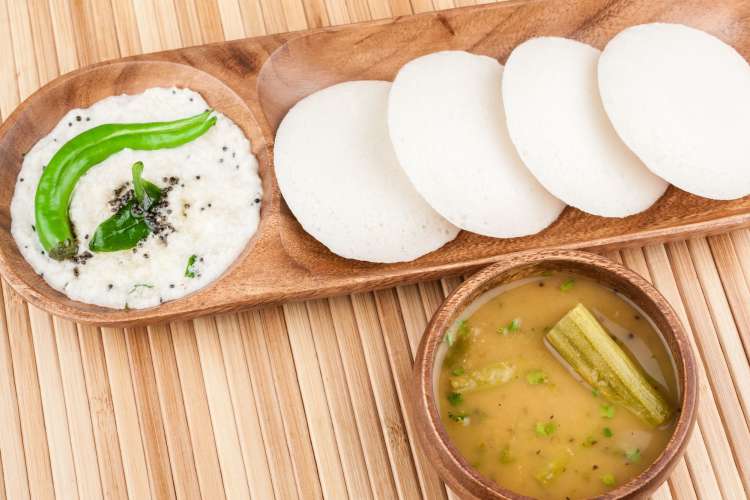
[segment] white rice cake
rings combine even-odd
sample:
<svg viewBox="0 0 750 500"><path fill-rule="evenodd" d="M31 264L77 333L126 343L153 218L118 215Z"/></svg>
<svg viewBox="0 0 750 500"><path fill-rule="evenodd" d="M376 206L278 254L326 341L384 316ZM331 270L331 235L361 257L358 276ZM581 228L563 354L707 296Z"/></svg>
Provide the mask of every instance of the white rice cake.
<svg viewBox="0 0 750 500"><path fill-rule="evenodd" d="M608 217L624 217L648 209L666 190L668 183L652 173L620 139L609 121L600 99L597 80L597 67L600 51L584 43L557 37L542 37L528 40L514 49L506 63L502 86L507 123L510 136L522 160L547 190L568 204L588 213Z"/></svg>
<svg viewBox="0 0 750 500"><path fill-rule="evenodd" d="M606 111L619 135L653 172L683 190L711 199L735 199L750 194L750 66L735 49L708 33L682 25L656 23L636 26L624 30L610 41L601 55L598 70L600 91Z"/></svg>
<svg viewBox="0 0 750 500"><path fill-rule="evenodd" d="M164 242L150 234L136 249L94 254L85 264L51 259L44 251L35 232L34 199L36 188L44 167L63 144L88 129L107 123L133 123L176 120L203 112L209 106L199 94L189 89L167 88L151 88L140 94L114 96L101 100L88 108L70 110L47 136L39 140L25 156L17 181L11 205L11 232L22 255L50 286L74 300L112 308L145 308L178 298L204 287L222 275L244 250L258 226L262 191L257 162L241 129L223 114L216 113L217 123L198 139L176 148L151 151L123 150L94 167L79 180L74 190L69 212L72 224L79 241L79 254L89 250L88 244L98 225L113 214L109 203L115 190L131 181L131 166L136 160L144 163L143 177L162 188L168 186L170 176L178 180L167 195L169 214L166 220L176 229ZM196 255L195 277L184 276L190 255Z"/></svg>
<svg viewBox="0 0 750 500"><path fill-rule="evenodd" d="M388 122L391 139L400 163L419 193L444 217L461 228L480 234L495 237L517 237L536 233L551 224L564 208L564 204L545 190L522 163L509 137L502 103L501 86L503 67L495 59L459 51L445 51L422 56L404 65L395 78L389 100Z"/></svg>
<svg viewBox="0 0 750 500"><path fill-rule="evenodd" d="M299 101L285 116L276 133L274 160L276 176L284 199L304 229L334 253L346 258L383 263L410 261L439 248L456 237L458 229L440 216L417 193L399 166L388 136L386 117L388 95L391 83L382 81L354 81L335 85L317 92Z"/></svg>

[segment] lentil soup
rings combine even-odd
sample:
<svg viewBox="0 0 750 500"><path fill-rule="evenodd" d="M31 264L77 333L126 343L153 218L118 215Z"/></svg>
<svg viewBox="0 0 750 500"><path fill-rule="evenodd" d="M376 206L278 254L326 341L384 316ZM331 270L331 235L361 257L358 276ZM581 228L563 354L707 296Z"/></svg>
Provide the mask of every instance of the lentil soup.
<svg viewBox="0 0 750 500"><path fill-rule="evenodd" d="M615 291L586 277L557 273L518 281L492 291L479 298L446 335L446 348L436 388L442 422L456 448L477 471L511 491L542 499L570 499L596 496L621 485L647 468L665 448L674 428L674 416L679 398L674 363L662 338L649 318L633 304ZM592 387L559 355L547 337L563 323L561 319L580 309L588 309L608 334L605 342L613 343L663 404L664 416L656 425L627 404L630 400L620 400L607 390Z"/></svg>

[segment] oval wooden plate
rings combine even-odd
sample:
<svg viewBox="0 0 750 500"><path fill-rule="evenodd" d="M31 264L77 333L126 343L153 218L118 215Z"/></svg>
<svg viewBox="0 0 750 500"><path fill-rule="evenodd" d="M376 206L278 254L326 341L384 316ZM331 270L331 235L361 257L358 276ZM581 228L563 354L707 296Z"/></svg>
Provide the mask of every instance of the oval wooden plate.
<svg viewBox="0 0 750 500"><path fill-rule="evenodd" d="M750 197L726 202L705 200L672 188L652 208L641 214L623 219L603 219L568 208L553 225L537 235L522 238L494 239L463 232L444 248L410 263L386 265L371 264L338 258L304 232L280 197L271 162L274 130L288 109L302 97L334 83L356 79L392 79L399 67L414 57L437 50L461 49L491 56L503 62L514 46L528 38L540 35L568 36L602 48L608 39L627 26L654 21L680 22L709 31L736 47L745 57L750 57L750 2L743 0L558 0L529 0L502 3L302 33L269 36L150 54L87 68L58 78L27 99L0 128L0 272L26 300L55 314L82 322L121 326L183 318L291 300L312 298L372 289L463 272L494 261L501 255L541 248L614 248L719 232L750 225ZM186 297L152 309L117 311L72 301L49 287L21 257L10 234L9 206L23 153L54 126L68 108L88 106L106 96L124 92L134 93L156 85L188 86L202 93L210 104L236 121L250 138L258 158L265 191L260 229L238 261L215 284Z"/></svg>

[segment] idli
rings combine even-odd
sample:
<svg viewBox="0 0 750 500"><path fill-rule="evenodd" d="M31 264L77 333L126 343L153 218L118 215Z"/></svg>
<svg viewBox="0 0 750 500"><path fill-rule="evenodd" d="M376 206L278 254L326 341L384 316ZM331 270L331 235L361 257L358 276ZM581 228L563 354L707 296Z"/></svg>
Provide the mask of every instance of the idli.
<svg viewBox="0 0 750 500"><path fill-rule="evenodd" d="M522 163L509 138L502 102L501 87L503 68L495 59L459 51L443 51L420 57L404 65L398 73L392 86L388 106L388 122L391 139L400 163L416 188L433 208L454 224L469 231L493 237L514 237L532 234L544 229L556 219L564 207L563 203L546 191Z"/></svg>
<svg viewBox="0 0 750 500"><path fill-rule="evenodd" d="M750 66L736 50L712 35L683 25L656 23L635 26L622 31L607 44L598 64L599 87L605 109L618 134L653 172L683 190L711 199L734 199L750 194L750 141L747 136L750 125Z"/></svg>
<svg viewBox="0 0 750 500"><path fill-rule="evenodd" d="M514 49L506 62L502 85L503 100L510 137L524 163L548 191L568 204L591 214L608 217L624 217L648 209L664 192L669 184L650 171L620 139L608 119L600 99L597 82L597 67L600 51L584 43L557 37L543 37L528 40Z"/></svg>
<svg viewBox="0 0 750 500"><path fill-rule="evenodd" d="M420 197L401 169L389 140L387 128L387 106L390 83L381 81L353 81L339 84L319 91L301 100L290 110L281 123L276 134L274 161L279 187L289 207L305 230L336 254L346 258L375 262L387 263L413 260L440 247L457 236L458 229L443 218Z"/></svg>

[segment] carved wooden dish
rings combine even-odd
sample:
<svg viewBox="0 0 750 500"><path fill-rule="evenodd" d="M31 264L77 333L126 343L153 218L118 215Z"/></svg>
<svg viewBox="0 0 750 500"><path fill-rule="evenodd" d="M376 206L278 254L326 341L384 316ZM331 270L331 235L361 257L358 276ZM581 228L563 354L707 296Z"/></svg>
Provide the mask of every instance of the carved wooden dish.
<svg viewBox="0 0 750 500"><path fill-rule="evenodd" d="M688 338L676 314L664 297L644 279L611 260L586 252L563 250L547 250L538 252L530 252L503 258L497 263L477 273L463 283L444 301L431 320L422 339L415 359L414 370L416 384L414 411L421 444L440 475L454 490L468 497L487 499L525 500L529 498L515 493L480 475L460 454L451 441L440 419L435 393L438 352L446 332L464 310L482 294L501 285L548 271L570 272L588 277L617 290L636 304L652 319L664 339L675 362L677 384L680 396L678 417L673 433L665 448L656 460L640 474L597 499L645 498L665 481L684 450L696 420L698 400L698 381L696 363Z"/></svg>
<svg viewBox="0 0 750 500"><path fill-rule="evenodd" d="M303 231L280 197L271 164L274 130L288 109L303 96L334 83L356 79L392 79L399 67L414 57L437 50L462 49L495 57L503 63L513 47L527 38L538 35L568 36L602 48L608 39L627 26L652 21L682 22L712 32L737 48L746 57L750 57L750 3L743 0L579 0L529 0L474 7L302 33L269 36L144 55L83 69L58 78L27 99L0 128L0 272L25 299L55 314L84 322L121 326L181 318L267 304L366 290L463 272L497 260L502 255L534 249L557 247L568 248L619 247L720 232L750 224L750 198L724 202L702 199L672 188L647 212L623 219L598 218L568 207L553 225L537 235L522 238L495 239L464 232L442 249L409 263L379 265L347 260L334 255ZM48 286L21 257L11 236L9 206L22 156L38 139L47 134L69 108L87 106L108 95L138 92L156 85L188 86L202 93L210 105L231 117L248 135L258 158L265 191L258 232L236 263L218 281L193 294L151 309L118 311L72 301Z"/></svg>

